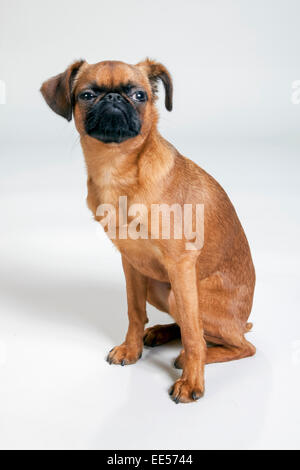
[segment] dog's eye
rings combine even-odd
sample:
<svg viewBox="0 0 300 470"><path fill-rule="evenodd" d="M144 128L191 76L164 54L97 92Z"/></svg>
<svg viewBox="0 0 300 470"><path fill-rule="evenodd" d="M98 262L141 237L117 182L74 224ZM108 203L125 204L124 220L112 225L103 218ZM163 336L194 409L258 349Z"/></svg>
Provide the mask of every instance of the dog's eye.
<svg viewBox="0 0 300 470"><path fill-rule="evenodd" d="M87 101L92 100L97 96L94 93L90 92L84 92L79 95L79 99Z"/></svg>
<svg viewBox="0 0 300 470"><path fill-rule="evenodd" d="M135 92L132 96L132 98L136 101L146 101L147 96L145 92L141 91L139 91Z"/></svg>

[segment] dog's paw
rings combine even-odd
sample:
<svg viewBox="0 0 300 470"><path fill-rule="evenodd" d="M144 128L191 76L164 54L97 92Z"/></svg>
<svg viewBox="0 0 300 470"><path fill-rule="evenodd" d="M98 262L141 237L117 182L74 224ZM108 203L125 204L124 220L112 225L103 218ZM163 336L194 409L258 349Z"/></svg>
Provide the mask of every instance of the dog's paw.
<svg viewBox="0 0 300 470"><path fill-rule="evenodd" d="M125 366L123 365L128 365L136 363L138 359L142 358L142 351L140 350L136 350L136 348L132 348L124 343L122 345L118 346L117 346L110 351L107 357L107 362L110 364L115 364Z"/></svg>
<svg viewBox="0 0 300 470"><path fill-rule="evenodd" d="M184 359L185 355L184 350L182 350L177 358L175 359L174 363L174 367L177 369L183 369L184 367Z"/></svg>
<svg viewBox="0 0 300 470"><path fill-rule="evenodd" d="M171 398L176 404L181 403L185 403L197 401L199 399L204 395L204 388L197 384L192 384L186 379L178 379L175 383L170 389L169 394Z"/></svg>
<svg viewBox="0 0 300 470"><path fill-rule="evenodd" d="M168 325L156 325L152 327L147 328L144 333L144 337L143 339L146 346L152 347L159 346L173 340L173 339L180 338L180 331L179 327L175 324Z"/></svg>

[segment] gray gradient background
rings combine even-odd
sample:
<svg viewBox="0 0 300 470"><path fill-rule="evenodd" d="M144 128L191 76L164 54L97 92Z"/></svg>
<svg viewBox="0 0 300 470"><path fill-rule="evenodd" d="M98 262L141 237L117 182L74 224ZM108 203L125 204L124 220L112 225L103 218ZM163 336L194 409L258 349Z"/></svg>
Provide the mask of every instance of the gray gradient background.
<svg viewBox="0 0 300 470"><path fill-rule="evenodd" d="M300 107L291 103L292 82L300 78L300 2L295 0L116 1L111 3L91 0L77 1L0 0L0 79L5 81L7 90L6 105L0 105L0 217L0 448L295 448L299 448L300 325L299 314L299 149ZM145 350L142 360L136 366L124 368L109 367L104 360L106 351L122 341L126 328L126 302L120 258L85 207L85 169L74 125L53 114L42 100L38 90L43 80L62 71L75 59L84 58L91 63L106 59L115 59L136 63L146 56L156 58L168 67L174 79L174 111L170 113L163 109L163 98L159 101L161 133L185 155L197 162L219 181L232 199L248 236L257 272L257 286L252 318L255 327L248 337L259 348L256 357L233 363L208 366L206 372L207 394L197 405L175 406L168 398L167 389L178 376L171 364L181 346L176 343L153 351ZM169 318L149 308L150 323L167 322Z"/></svg>

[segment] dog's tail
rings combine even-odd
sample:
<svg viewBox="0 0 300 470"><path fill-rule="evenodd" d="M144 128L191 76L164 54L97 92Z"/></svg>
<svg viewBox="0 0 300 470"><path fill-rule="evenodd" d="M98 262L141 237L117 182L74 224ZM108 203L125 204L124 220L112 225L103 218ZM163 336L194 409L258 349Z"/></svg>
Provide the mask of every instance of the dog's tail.
<svg viewBox="0 0 300 470"><path fill-rule="evenodd" d="M246 327L246 333L250 331L251 331L252 327L253 327L253 323L249 322L247 323L245 329Z"/></svg>

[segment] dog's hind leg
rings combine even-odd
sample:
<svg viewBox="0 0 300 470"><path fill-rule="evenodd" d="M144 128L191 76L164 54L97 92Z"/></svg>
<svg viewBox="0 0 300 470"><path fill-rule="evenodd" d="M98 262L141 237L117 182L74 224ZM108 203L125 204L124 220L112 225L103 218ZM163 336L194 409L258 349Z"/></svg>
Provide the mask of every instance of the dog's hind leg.
<svg viewBox="0 0 300 470"><path fill-rule="evenodd" d="M250 342L245 339L243 335L234 334L226 339L222 338L218 338L204 333L205 340L210 343L214 345L207 348L206 359L206 364L226 362L240 359L252 356L256 353L256 348ZM183 368L184 364L185 354L183 349L180 354L176 359L174 363L174 366L179 369Z"/></svg>
<svg viewBox="0 0 300 470"><path fill-rule="evenodd" d="M206 360L206 364L225 362L236 360L252 356L256 353L256 348L250 343L245 338L239 346L231 346L227 345L221 346L217 346L208 348L207 353Z"/></svg>
<svg viewBox="0 0 300 470"><path fill-rule="evenodd" d="M232 286L226 277L219 273L204 280L199 283L199 301L200 309L203 313L204 325L204 338L209 347L207 348L205 362L207 364L231 361L253 356L256 351L255 347L245 339L245 334L250 331L252 327L252 323L247 322L251 307L251 292L246 291L242 288ZM183 368L185 361L185 353L183 350L173 364L177 368Z"/></svg>
<svg viewBox="0 0 300 470"><path fill-rule="evenodd" d="M150 327L145 330L144 337L144 344L147 346L153 347L161 345L181 337L180 330L179 326L175 323L164 325L157 325Z"/></svg>

